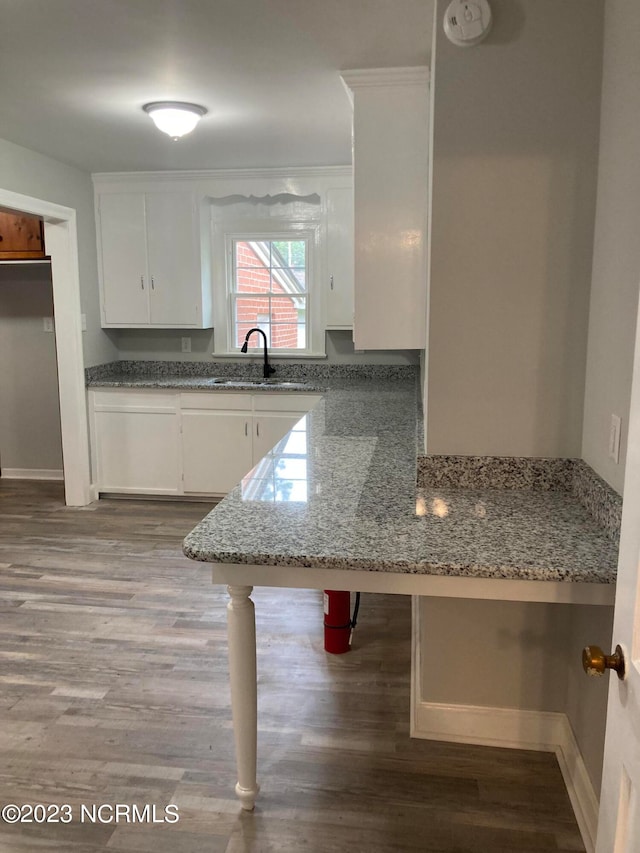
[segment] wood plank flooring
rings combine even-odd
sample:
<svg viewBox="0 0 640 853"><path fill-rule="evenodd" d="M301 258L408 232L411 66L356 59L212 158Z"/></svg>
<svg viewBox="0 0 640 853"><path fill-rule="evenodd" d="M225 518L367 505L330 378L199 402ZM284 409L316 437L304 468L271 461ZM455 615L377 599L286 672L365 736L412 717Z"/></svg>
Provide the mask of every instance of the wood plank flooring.
<svg viewBox="0 0 640 853"><path fill-rule="evenodd" d="M0 825L0 853L39 853L43 851L145 853L381 853L385 851L423 851L430 853L534 853L584 850L554 755L412 740L408 737L410 632L410 600L399 596L364 596L352 652L339 658L326 655L322 647L321 592L256 589L259 682L259 778L263 787L255 813L242 813L234 795L234 755L227 680L225 590L211 585L209 568L181 556L180 540L208 510L205 504L106 500L81 509L65 508L61 484L0 480L0 803L71 804L73 823ZM169 802L179 807L178 823L92 823L79 820L80 805L155 804L158 817Z"/></svg>

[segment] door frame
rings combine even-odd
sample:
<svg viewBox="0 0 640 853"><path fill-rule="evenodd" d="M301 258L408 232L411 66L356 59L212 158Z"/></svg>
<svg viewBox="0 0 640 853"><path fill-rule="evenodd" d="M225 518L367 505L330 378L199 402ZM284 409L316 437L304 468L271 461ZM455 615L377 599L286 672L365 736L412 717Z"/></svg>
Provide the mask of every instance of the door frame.
<svg viewBox="0 0 640 853"><path fill-rule="evenodd" d="M85 383L76 217L75 209L0 188L0 206L42 217L44 221L45 247L51 258L51 267L56 335L56 347L65 493L65 501L68 506L84 506L92 501Z"/></svg>

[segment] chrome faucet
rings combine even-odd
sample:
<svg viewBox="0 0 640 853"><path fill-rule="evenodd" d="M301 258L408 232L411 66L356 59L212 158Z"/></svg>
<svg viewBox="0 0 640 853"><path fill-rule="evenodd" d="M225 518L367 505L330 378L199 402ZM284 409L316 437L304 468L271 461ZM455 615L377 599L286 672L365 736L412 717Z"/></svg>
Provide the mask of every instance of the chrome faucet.
<svg viewBox="0 0 640 853"><path fill-rule="evenodd" d="M268 379L271 374L275 373L275 368L269 365L268 359L267 338L266 333L261 329L256 327L249 330L246 335L245 340L241 348L241 353L247 353L248 349L248 342L250 335L254 332L258 332L263 335L264 343L264 367L263 374L265 379Z"/></svg>

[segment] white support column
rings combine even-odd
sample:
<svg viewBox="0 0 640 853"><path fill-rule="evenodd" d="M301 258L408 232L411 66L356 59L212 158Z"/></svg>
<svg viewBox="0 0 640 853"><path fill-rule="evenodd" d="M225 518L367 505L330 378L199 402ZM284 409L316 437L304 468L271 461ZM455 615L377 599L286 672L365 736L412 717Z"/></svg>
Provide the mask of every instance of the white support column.
<svg viewBox="0 0 640 853"><path fill-rule="evenodd" d="M227 589L231 599L227 606L228 622L228 639L231 697L238 779L235 790L244 810L253 810L259 789L256 779L257 741L257 683L255 618L254 605L250 598L253 587L229 585Z"/></svg>

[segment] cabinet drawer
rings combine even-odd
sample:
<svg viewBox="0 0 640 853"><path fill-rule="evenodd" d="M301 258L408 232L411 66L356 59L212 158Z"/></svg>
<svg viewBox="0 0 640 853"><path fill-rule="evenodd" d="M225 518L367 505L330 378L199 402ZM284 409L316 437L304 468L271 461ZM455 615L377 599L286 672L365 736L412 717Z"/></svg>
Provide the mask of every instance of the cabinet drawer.
<svg viewBox="0 0 640 853"><path fill-rule="evenodd" d="M253 404L255 412L288 412L305 414L313 408L321 398L321 395L315 394L265 392L253 395Z"/></svg>
<svg viewBox="0 0 640 853"><path fill-rule="evenodd" d="M180 405L182 409L247 411L251 412L251 395L243 393L223 393L203 391L204 392L194 392L184 393L180 395Z"/></svg>
<svg viewBox="0 0 640 853"><path fill-rule="evenodd" d="M176 393L159 392L153 389L147 390L117 390L111 391L101 390L93 392L94 405L95 411L106 411L113 410L117 411L130 410L173 412L177 412L178 397Z"/></svg>

